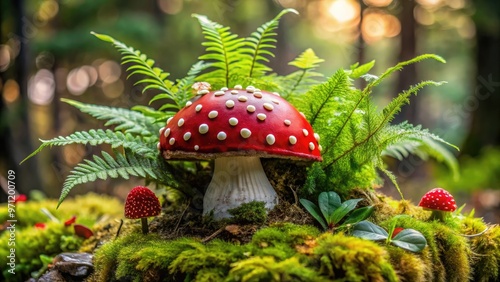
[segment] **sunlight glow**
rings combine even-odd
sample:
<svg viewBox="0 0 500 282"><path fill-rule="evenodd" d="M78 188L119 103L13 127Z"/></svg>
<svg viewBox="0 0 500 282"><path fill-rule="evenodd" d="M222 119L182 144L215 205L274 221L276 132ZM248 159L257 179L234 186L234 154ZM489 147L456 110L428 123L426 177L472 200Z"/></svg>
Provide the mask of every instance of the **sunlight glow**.
<svg viewBox="0 0 500 282"><path fill-rule="evenodd" d="M54 97L55 91L55 82L53 73L46 69L40 69L35 75L31 77L28 83L28 96L29 100L35 104L40 105L47 105L51 103Z"/></svg>
<svg viewBox="0 0 500 282"><path fill-rule="evenodd" d="M341 23L345 23L351 21L355 19L359 16L360 11L360 7L359 3L351 0L334 0L327 9L332 18Z"/></svg>

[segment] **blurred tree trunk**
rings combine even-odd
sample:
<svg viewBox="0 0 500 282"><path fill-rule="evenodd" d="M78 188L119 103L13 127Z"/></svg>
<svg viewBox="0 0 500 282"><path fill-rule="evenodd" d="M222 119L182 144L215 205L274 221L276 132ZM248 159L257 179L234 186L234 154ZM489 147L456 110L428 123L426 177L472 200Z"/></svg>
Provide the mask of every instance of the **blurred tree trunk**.
<svg viewBox="0 0 500 282"><path fill-rule="evenodd" d="M413 13L415 6L415 1L406 1L404 0L399 2L401 6L401 10L399 14L399 19L401 23L400 46L400 50L398 56L398 62L409 60L416 56L416 40L415 36L416 22ZM417 83L417 73L415 64L408 65L399 74L395 96L411 86ZM407 120L411 123L418 123L417 119L418 99L411 97L411 103L403 107L401 112L396 116L394 122L397 123Z"/></svg>
<svg viewBox="0 0 500 282"><path fill-rule="evenodd" d="M500 30L498 26L500 19L500 6L497 0L484 0L475 2L476 10L475 20L476 26L476 72L474 87L473 91L464 103L464 110L470 109L472 116L470 131L462 148L462 153L476 157L484 146L500 146L500 140L500 52Z"/></svg>

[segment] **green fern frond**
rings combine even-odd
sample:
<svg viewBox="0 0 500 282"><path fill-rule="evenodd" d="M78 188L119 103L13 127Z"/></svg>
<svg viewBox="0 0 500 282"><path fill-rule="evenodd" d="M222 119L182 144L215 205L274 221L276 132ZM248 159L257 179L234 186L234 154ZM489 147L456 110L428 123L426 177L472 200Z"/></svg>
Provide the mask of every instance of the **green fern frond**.
<svg viewBox="0 0 500 282"><path fill-rule="evenodd" d="M288 75L285 79L288 80L287 85L292 85L292 87L287 87L281 96L286 99L297 94L301 94L301 89L306 89L313 85L317 84L317 80L312 78L318 78L323 77L323 74L314 71L314 69L318 67L320 63L324 62L324 60L318 57L312 49L308 48L296 58L293 61L289 62L289 65L299 68L299 70Z"/></svg>
<svg viewBox="0 0 500 282"><path fill-rule="evenodd" d="M200 75L197 80L202 81L207 81L215 88L226 86L231 86L230 77L237 72L242 56L240 49L244 46L244 39L240 38L236 34L232 34L229 27L225 27L208 19L206 16L194 14L193 17L197 18L201 26L206 41L201 44L206 47L206 53L198 58L201 60L209 60L209 66L215 69L204 75Z"/></svg>
<svg viewBox="0 0 500 282"><path fill-rule="evenodd" d="M171 90L173 82L167 79L170 74L157 67L154 67L155 61L147 58L147 56L119 41L110 36L93 32L90 33L102 40L111 43L122 55L122 64L132 64L126 70L130 73L127 78L136 75L141 75L146 78L141 79L134 83L134 85L144 84L145 86L142 91L143 93L150 89L154 89L158 90L163 94L162 98L168 99L166 104L168 109L174 111L178 111L183 106Z"/></svg>
<svg viewBox="0 0 500 282"><path fill-rule="evenodd" d="M242 63L243 67L248 69L248 77L256 76L258 77L263 75L272 69L260 62L269 62L269 59L265 56L274 57L274 53L269 50L276 48L276 43L277 41L274 37L278 34L274 31L277 29L281 17L290 12L297 14L299 13L293 9L286 9L281 12L273 19L263 24L245 40L245 46L241 52L249 55L249 62Z"/></svg>
<svg viewBox="0 0 500 282"><path fill-rule="evenodd" d="M129 134L125 134L121 132L115 132L109 129L105 131L101 129L96 130L90 129L92 130L76 132L68 136L61 136L48 140L41 140L42 144L32 155L36 154L46 147L59 146L64 146L72 144L82 144L84 145L89 144L93 146L104 144L109 144L114 149L120 147L132 150L136 153L148 158L154 158L159 154L155 147L158 139L156 136L147 141L153 145L148 146L145 139Z"/></svg>
<svg viewBox="0 0 500 282"><path fill-rule="evenodd" d="M115 131L122 131L125 133L137 134L143 136L147 136L156 135L161 126L161 125L155 123L155 119L147 116L139 112L122 108L118 108L84 103L64 98L60 101L62 101L75 107L82 112L90 115L99 120L106 120L105 126L115 126Z"/></svg>
<svg viewBox="0 0 500 282"><path fill-rule="evenodd" d="M160 179L160 178L156 170L158 165L154 162L156 161L145 158L138 158L132 154L125 155L115 152L115 158L106 152L102 151L102 158L96 155L93 156L93 160L86 160L75 167L67 177L64 183L58 203L57 208L62 203L72 189L77 185L95 181L98 179L103 180L110 178L120 178L128 179L132 176L138 176L144 178Z"/></svg>
<svg viewBox="0 0 500 282"><path fill-rule="evenodd" d="M379 84L389 76L393 73L402 69L406 66L409 65L425 60L430 59L432 59L442 63L446 63L446 62L442 57L432 54L425 54L418 56L410 60L398 63L396 66L389 68L383 73L378 77L377 77L370 82L363 90L364 94L368 94L371 93L372 88L378 85Z"/></svg>

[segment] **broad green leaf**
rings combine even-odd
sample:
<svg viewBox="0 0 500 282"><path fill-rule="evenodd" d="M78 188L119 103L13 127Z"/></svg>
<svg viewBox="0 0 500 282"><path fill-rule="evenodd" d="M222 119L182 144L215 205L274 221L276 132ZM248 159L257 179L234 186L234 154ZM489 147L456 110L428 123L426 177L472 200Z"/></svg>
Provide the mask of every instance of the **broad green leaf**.
<svg viewBox="0 0 500 282"><path fill-rule="evenodd" d="M324 219L322 218L321 213L319 209L315 204L310 201L306 199L300 199L300 202L306 209L322 226L325 230L329 228L328 227Z"/></svg>
<svg viewBox="0 0 500 282"><path fill-rule="evenodd" d="M356 206L358 202L362 200L363 199L351 199L342 203L327 219L328 223L338 224L348 213L355 209Z"/></svg>
<svg viewBox="0 0 500 282"><path fill-rule="evenodd" d="M349 76L354 79L356 79L368 73L373 67L375 63L375 60L371 60L373 61L367 63L360 66L357 66L354 68Z"/></svg>
<svg viewBox="0 0 500 282"><path fill-rule="evenodd" d="M318 198L319 207L324 217L324 218L329 219L334 212L341 204L341 200L338 194L332 191L328 192L321 192Z"/></svg>
<svg viewBox="0 0 500 282"><path fill-rule="evenodd" d="M368 221L362 221L355 225L351 234L353 236L365 239L376 241L386 240L388 238L388 234L383 228Z"/></svg>
<svg viewBox="0 0 500 282"><path fill-rule="evenodd" d="M427 242L424 236L419 232L413 229L404 229L394 237L391 241L392 244L404 249L414 252L419 252L423 250L426 246Z"/></svg>
<svg viewBox="0 0 500 282"><path fill-rule="evenodd" d="M364 207L357 209L355 209L347 218L344 222L343 224L354 224L361 221L366 219L372 214L374 210L374 206L366 206L368 207Z"/></svg>

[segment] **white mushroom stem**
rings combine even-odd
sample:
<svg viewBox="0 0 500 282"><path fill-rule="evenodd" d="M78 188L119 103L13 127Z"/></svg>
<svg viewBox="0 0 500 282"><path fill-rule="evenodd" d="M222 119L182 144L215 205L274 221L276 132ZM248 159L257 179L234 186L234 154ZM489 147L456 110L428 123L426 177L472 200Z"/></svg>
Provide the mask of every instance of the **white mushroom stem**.
<svg viewBox="0 0 500 282"><path fill-rule="evenodd" d="M265 206L268 210L272 209L278 202L277 194L268 180L258 157L238 156L236 157L230 157L216 158L215 163L214 174L205 194L203 204L203 214L206 215L213 211L213 215L215 219L229 218L231 216L227 210L238 207L242 204L254 201L264 202Z"/></svg>

